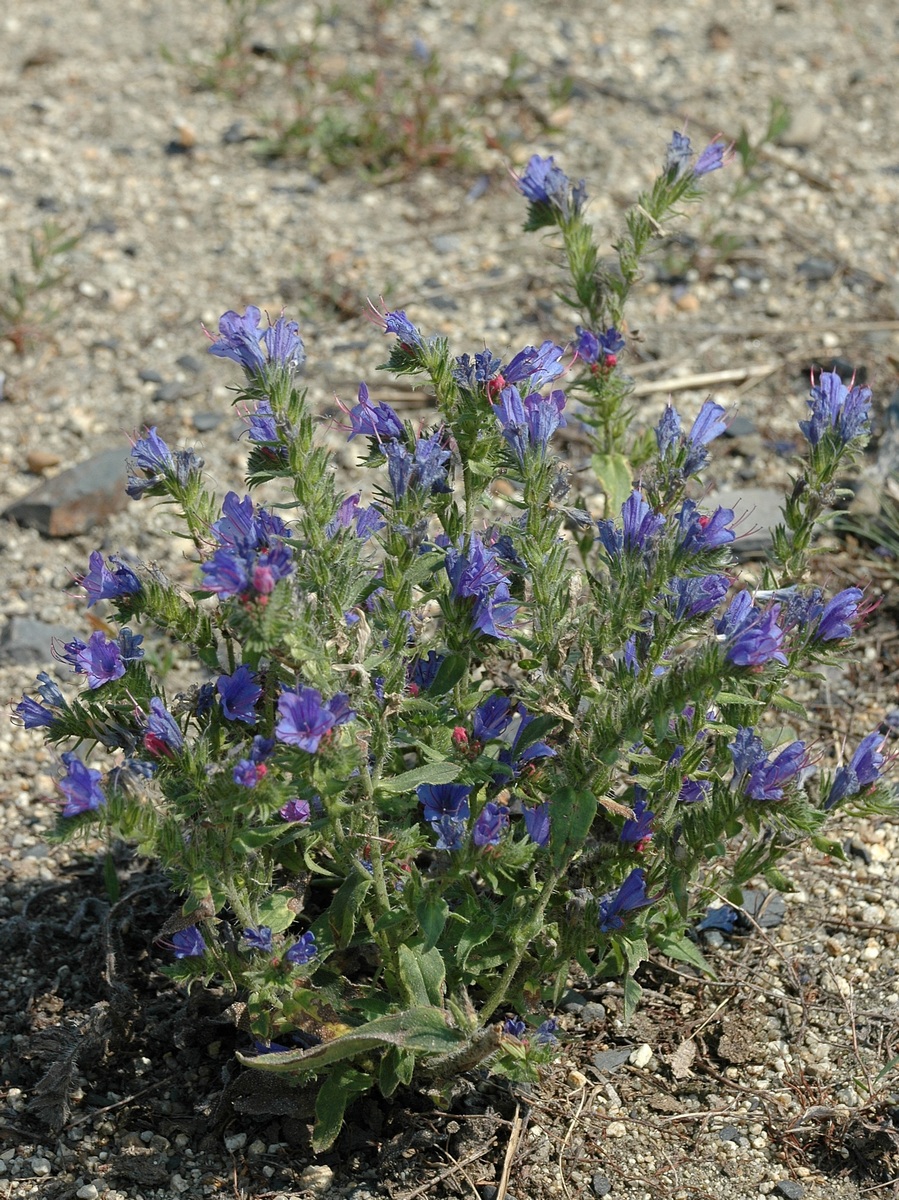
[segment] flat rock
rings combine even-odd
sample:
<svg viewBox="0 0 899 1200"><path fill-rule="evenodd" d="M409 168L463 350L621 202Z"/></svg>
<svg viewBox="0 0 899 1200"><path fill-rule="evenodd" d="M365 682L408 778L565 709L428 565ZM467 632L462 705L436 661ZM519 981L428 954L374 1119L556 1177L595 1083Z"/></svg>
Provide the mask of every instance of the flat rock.
<svg viewBox="0 0 899 1200"><path fill-rule="evenodd" d="M735 514L737 540L730 546L738 560L749 559L767 551L772 542L772 531L783 519L781 508L784 496L777 490L760 487L746 487L739 490L724 490L711 494L703 507L713 511L717 506L733 510Z"/></svg>
<svg viewBox="0 0 899 1200"><path fill-rule="evenodd" d="M0 639L0 661L20 665L35 663L45 666L50 663L52 641L57 640L64 643L74 636L73 631L65 626L47 623L28 616L14 615L10 619Z"/></svg>
<svg viewBox="0 0 899 1200"><path fill-rule="evenodd" d="M3 513L6 518L51 537L69 537L83 533L125 507L129 500L125 490L127 449L122 447L100 452L40 484L25 496L6 508Z"/></svg>

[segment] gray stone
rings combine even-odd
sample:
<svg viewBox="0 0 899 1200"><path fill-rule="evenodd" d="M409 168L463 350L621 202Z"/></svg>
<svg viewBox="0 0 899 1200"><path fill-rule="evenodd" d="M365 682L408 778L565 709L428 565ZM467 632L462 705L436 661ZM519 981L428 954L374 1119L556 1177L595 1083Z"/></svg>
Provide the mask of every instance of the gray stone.
<svg viewBox="0 0 899 1200"><path fill-rule="evenodd" d="M776 139L779 145L800 149L807 149L818 141L823 133L826 121L825 115L818 106L812 103L798 104L795 109L791 110L789 127Z"/></svg>
<svg viewBox="0 0 899 1200"><path fill-rule="evenodd" d="M739 561L765 553L772 544L772 529L783 521L781 506L784 498L780 491L759 487L747 487L737 491L723 490L710 496L704 507L712 511L718 506L734 510L737 538L730 548Z"/></svg>
<svg viewBox="0 0 899 1200"><path fill-rule="evenodd" d="M823 282L831 279L836 272L836 264L830 260L818 257L809 257L797 266L797 273L810 282Z"/></svg>
<svg viewBox="0 0 899 1200"><path fill-rule="evenodd" d="M125 489L128 449L121 447L100 452L48 480L42 482L27 495L6 508L3 515L21 525L35 529L49 537L68 537L84 533L127 505L128 499Z"/></svg>
<svg viewBox="0 0 899 1200"><path fill-rule="evenodd" d="M595 1054L592 1059L592 1063L598 1069L610 1073L616 1070L627 1062L634 1047L617 1047Z"/></svg>
<svg viewBox="0 0 899 1200"><path fill-rule="evenodd" d="M742 438L753 435L757 433L757 428L754 422L749 418L742 415L737 415L730 420L724 434L725 437L733 439Z"/></svg>
<svg viewBox="0 0 899 1200"><path fill-rule="evenodd" d="M185 387L181 382L175 381L162 384L154 393L152 399L155 402L173 402L182 398L185 393Z"/></svg>
<svg viewBox="0 0 899 1200"><path fill-rule="evenodd" d="M739 1130L735 1127L729 1124L718 1131L718 1136L721 1141L738 1141L741 1135Z"/></svg>
<svg viewBox="0 0 899 1200"><path fill-rule="evenodd" d="M143 382L162 384L164 383L164 377L156 370L149 368L142 368L138 373L138 378Z"/></svg>
<svg viewBox="0 0 899 1200"><path fill-rule="evenodd" d="M202 373L205 363L189 353L181 356L176 360L176 364L184 370L194 374Z"/></svg>
<svg viewBox="0 0 899 1200"><path fill-rule="evenodd" d="M804 1186L798 1182L788 1179L783 1179L776 1183L774 1189L774 1193L789 1200L800 1200L804 1195Z"/></svg>
<svg viewBox="0 0 899 1200"><path fill-rule="evenodd" d="M602 1004L592 1001L585 1004L581 1007L578 1015L580 1020L586 1023L600 1022L606 1020L606 1011Z"/></svg>
<svg viewBox="0 0 899 1200"><path fill-rule="evenodd" d="M214 430L221 423L224 418L224 414L217 412L201 412L193 414L192 421L193 425L196 431L201 432L208 432Z"/></svg>
<svg viewBox="0 0 899 1200"><path fill-rule="evenodd" d="M610 1194L612 1185L608 1178L601 1173L597 1173L593 1176L591 1184L593 1193L597 1197L604 1197Z"/></svg>

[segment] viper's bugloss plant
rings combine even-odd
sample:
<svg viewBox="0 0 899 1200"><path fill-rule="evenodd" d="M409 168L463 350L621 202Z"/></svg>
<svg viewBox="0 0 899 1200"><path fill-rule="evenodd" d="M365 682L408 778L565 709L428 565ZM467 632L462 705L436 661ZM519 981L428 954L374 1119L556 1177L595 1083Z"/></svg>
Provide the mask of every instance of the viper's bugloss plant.
<svg viewBox="0 0 899 1200"><path fill-rule="evenodd" d="M296 325L282 317L264 328L258 308L224 314L210 350L244 369L240 404L248 425L248 494L214 498L192 451L172 451L153 428L133 444L131 495L163 499L180 511L196 556L195 590L186 593L154 567L94 552L81 582L89 605L107 604L123 628L64 645L58 656L86 685L67 700L45 673L15 713L63 749L61 838L107 830L158 859L184 903L170 924L171 975L186 982L219 980L244 998L252 1039L242 1060L257 1069L320 1079L315 1146L331 1144L351 1099L376 1084L386 1096L416 1078L437 1081L481 1063L516 1077L532 1077L556 1041L545 1011L560 997L573 962L591 977L622 979L628 1015L641 994L634 973L651 949L707 970L689 927L715 892L735 896L754 874L784 886L777 863L801 835L833 850L822 831L831 809L869 810L885 803L883 738L872 732L832 777L815 769L813 752L771 716L784 708L798 722L803 711L787 696L790 679L816 664L841 662L866 608L860 588L828 597L803 582L811 530L831 499L835 475L861 451L868 429L868 394L825 373L813 380L807 461L799 466L763 591L743 587L731 557L734 512L704 509L698 479L727 415L709 400L688 430L670 405L643 441L652 448L637 474L615 438L623 304L657 220L724 158L714 145L694 163L686 139L676 134L658 183L628 220L620 279L599 276L584 217L586 194L550 160L532 159L520 181L534 227L560 230L587 320L568 349L546 340L503 361L488 350L454 357L444 339L423 334L403 312L379 312L378 321L393 341L387 366L430 387L438 414L429 429L415 429L362 385L345 426L371 476L371 500L342 492L298 376L306 354ZM621 503L593 513L566 504L567 473L553 448L558 429L589 414L604 453L620 455L626 482ZM167 696L129 626L141 620L188 646L199 674L190 692ZM572 377L588 407L577 407L562 384L573 359L589 369ZM263 482L279 496L273 508L252 495ZM493 500L498 479L509 502Z"/></svg>

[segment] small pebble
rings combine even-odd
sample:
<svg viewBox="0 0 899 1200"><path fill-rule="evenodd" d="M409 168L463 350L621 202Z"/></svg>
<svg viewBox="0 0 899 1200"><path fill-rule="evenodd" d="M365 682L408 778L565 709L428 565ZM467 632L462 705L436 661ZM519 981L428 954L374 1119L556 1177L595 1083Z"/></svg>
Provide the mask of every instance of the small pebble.
<svg viewBox="0 0 899 1200"><path fill-rule="evenodd" d="M622 1138L626 1136L627 1132L627 1127L624 1122L618 1121L613 1121L608 1124L606 1128L606 1136L613 1138Z"/></svg>
<svg viewBox="0 0 899 1200"><path fill-rule="evenodd" d="M611 1183L607 1177L600 1173L593 1175L592 1184L592 1189L595 1196L600 1198L605 1197L611 1192Z"/></svg>
<svg viewBox="0 0 899 1200"><path fill-rule="evenodd" d="M47 470L58 465L61 461L60 456L48 451L33 451L26 454L26 461L29 471L34 474L41 475Z"/></svg>
<svg viewBox="0 0 899 1200"><path fill-rule="evenodd" d="M224 1141L225 1147L229 1153L234 1153L245 1146L247 1139L246 1133L239 1133L225 1137Z"/></svg>
<svg viewBox="0 0 899 1200"><path fill-rule="evenodd" d="M330 1167L323 1165L310 1165L303 1170L298 1180L300 1190L308 1190L314 1192L323 1193L329 1189L333 1178L333 1172Z"/></svg>
<svg viewBox="0 0 899 1200"><path fill-rule="evenodd" d="M642 1069L649 1063L653 1055L653 1050L649 1044L643 1043L634 1049L629 1058L629 1063L634 1066Z"/></svg>
<svg viewBox="0 0 899 1200"><path fill-rule="evenodd" d="M776 1183L773 1190L776 1195L783 1197L787 1200L801 1200L804 1194L804 1189L803 1185L793 1180L787 1179L783 1179Z"/></svg>
<svg viewBox="0 0 899 1200"><path fill-rule="evenodd" d="M35 1157L30 1160L31 1170L35 1176L42 1177L50 1174L52 1167L50 1161L42 1157Z"/></svg>
<svg viewBox="0 0 899 1200"><path fill-rule="evenodd" d="M79 1188L76 1194L77 1200L97 1200L99 1194L98 1190L94 1184L88 1183Z"/></svg>

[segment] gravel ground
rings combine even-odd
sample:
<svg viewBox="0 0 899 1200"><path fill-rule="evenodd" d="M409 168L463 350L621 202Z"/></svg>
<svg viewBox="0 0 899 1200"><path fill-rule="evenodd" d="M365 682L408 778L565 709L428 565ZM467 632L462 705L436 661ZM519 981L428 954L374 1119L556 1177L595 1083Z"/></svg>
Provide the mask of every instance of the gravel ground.
<svg viewBox="0 0 899 1200"><path fill-rule="evenodd" d="M379 295L464 351L488 345L504 358L527 341L570 338L551 247L519 233L524 208L507 175L538 151L589 182L592 218L609 250L625 206L652 178L672 129L760 137L774 98L786 104L793 124L746 177L736 167L709 180L709 197L655 261L632 309L628 366L652 420L670 389L688 414L711 392L743 421L716 456L711 482L744 494L748 529L770 489L786 482L810 364L841 358L864 370L875 393L883 438L865 468L869 495L891 487L899 346L899 148L894 129L899 20L888 0L848 9L834 0L691 0L674 8L641 0L608 4L594 16L583 3L270 3L249 19L241 55L216 57L238 5L166 0L89 0L66 7L40 0L9 0L0 16L0 302L8 272L28 273L28 238L51 220L81 239L63 260L69 271L0 342L0 509L25 497L39 482L153 424L171 445L199 447L221 492L238 484L245 451L228 404L232 373L206 354L202 326L249 302L300 318L309 356L308 383L342 468L354 466L333 416L363 378L411 414L428 402L373 374L385 347L363 311ZM168 912L158 879L123 855L118 869L129 902L110 911L91 848L47 848L56 765L35 734L0 724L0 938L7 966L0 981L0 1041L8 1064L0 1116L0 1197L161 1200L171 1197L393 1197L476 1195L484 1200L589 1195L667 1200L773 1196L827 1200L886 1195L899 1177L897 821L844 824L847 861L797 854L783 918L770 901L734 938L707 945L719 977L703 982L654 963L643 976L647 1003L625 1031L616 990L572 979L559 1060L532 1094L475 1086L444 1116L423 1105L362 1107L338 1154L312 1159L303 1122L259 1095L217 1108L235 1039L214 1008L167 989L152 940ZM48 662L50 625L85 634L84 603L73 581L94 549L135 553L187 580L191 568L172 553L165 512L132 503L88 533L60 540L0 520L0 558L7 582L0 608L0 694L14 702ZM268 164L256 154L258 137L278 135L301 110L320 131L338 108L327 81L383 68L382 107L401 91L402 73L431 53L439 87L434 116L455 125L461 163L418 141L374 173L330 162L323 140ZM819 716L823 756L872 730L896 707L897 629L892 565L834 540L821 543L818 572L841 586L863 577L882 605L846 676L828 675L801 697ZM65 1076L73 1109L60 1133L48 1133L55 1086ZM686 387L689 375L741 370L740 379ZM584 446L571 442L573 466L583 465Z"/></svg>

